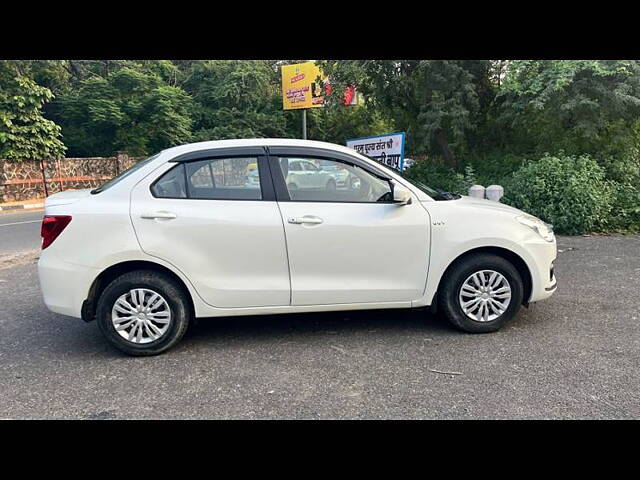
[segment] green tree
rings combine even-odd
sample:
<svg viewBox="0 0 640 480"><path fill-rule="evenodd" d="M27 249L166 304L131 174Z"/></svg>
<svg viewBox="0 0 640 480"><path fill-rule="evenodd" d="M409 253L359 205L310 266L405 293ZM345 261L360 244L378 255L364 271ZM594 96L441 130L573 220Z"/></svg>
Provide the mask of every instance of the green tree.
<svg viewBox="0 0 640 480"><path fill-rule="evenodd" d="M319 108L311 109L308 113L308 135L310 139L345 145L347 139L386 133L394 130L393 122L376 111L361 105L351 106L342 105L337 108Z"/></svg>
<svg viewBox="0 0 640 480"><path fill-rule="evenodd" d="M148 69L124 66L104 76L90 75L79 81L79 87L60 97L56 113L62 126L64 137L74 155L84 156L111 155L117 150L124 150L137 155L147 154L191 140L191 120L192 99L181 87L167 85L160 74Z"/></svg>
<svg viewBox="0 0 640 480"><path fill-rule="evenodd" d="M42 111L43 105L54 97L52 93L48 88L37 85L30 77L24 75L16 65L9 62L0 62L0 158L14 159L18 160L27 159L49 159L62 157L66 148L60 139L61 133L60 127L50 120L44 118Z"/></svg>
<svg viewBox="0 0 640 480"><path fill-rule="evenodd" d="M324 61L320 63L324 71L329 75L334 89L341 91L348 85L355 84L370 105L392 118L397 128L407 131L408 148L414 155L425 154L439 154L445 158L449 166L457 167L457 157L469 150L468 133L477 129L482 116L481 106L491 103L494 92L489 78L491 64L487 61L475 61L360 60L356 61ZM328 103L338 105L341 99L337 96Z"/></svg>
<svg viewBox="0 0 640 480"><path fill-rule="evenodd" d="M280 91L279 71L275 62L265 61L224 61L195 62L190 65L184 87L192 96L195 102L194 115L194 123L195 138L201 140L211 140L233 138L271 137L290 137L293 126L293 117L285 114L282 110Z"/></svg>
<svg viewBox="0 0 640 480"><path fill-rule="evenodd" d="M564 150L569 153L578 154L610 153L619 154L627 148L634 134L635 123L640 115L640 61L567 60L559 61L539 60L511 61L498 99L500 114L496 128L508 133L507 149L526 153Z"/></svg>

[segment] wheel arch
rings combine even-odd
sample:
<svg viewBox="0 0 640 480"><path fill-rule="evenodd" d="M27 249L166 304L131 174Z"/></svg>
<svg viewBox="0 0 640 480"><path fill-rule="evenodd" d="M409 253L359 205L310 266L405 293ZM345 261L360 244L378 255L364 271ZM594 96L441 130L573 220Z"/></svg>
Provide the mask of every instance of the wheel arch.
<svg viewBox="0 0 640 480"><path fill-rule="evenodd" d="M95 319L97 302L105 288L116 278L126 273L137 270L150 270L162 273L174 280L179 287L183 290L191 306L191 311L195 313L195 307L193 298L189 289L183 280L174 272L170 269L158 263L145 260L130 260L118 263L111 266L102 271L94 280L89 290L87 298L83 302L81 310L81 317L84 321L89 322Z"/></svg>
<svg viewBox="0 0 640 480"><path fill-rule="evenodd" d="M523 283L523 305L527 306L531 295L533 286L532 281L532 276L529 267L522 257L513 251L503 247L491 246L484 246L468 250L462 253L452 260L444 271L439 280L434 299L433 306L437 309L437 292L439 291L443 281L454 266L463 261L470 256L483 253L493 254L503 258L511 263L519 273Z"/></svg>

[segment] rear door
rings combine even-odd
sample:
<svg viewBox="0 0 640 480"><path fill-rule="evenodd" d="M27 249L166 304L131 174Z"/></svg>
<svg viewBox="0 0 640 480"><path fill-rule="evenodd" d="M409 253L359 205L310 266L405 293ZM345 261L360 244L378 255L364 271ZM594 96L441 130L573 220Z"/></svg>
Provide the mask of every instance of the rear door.
<svg viewBox="0 0 640 480"><path fill-rule="evenodd" d="M142 249L148 254L169 262L185 274L203 299L212 306L224 308L274 306L288 305L290 300L290 286L283 223L275 198L263 148L249 148L192 156L185 161L168 165L162 175L153 175L142 181L133 189L131 199L131 218ZM253 162L258 164L258 176L257 180Z"/></svg>

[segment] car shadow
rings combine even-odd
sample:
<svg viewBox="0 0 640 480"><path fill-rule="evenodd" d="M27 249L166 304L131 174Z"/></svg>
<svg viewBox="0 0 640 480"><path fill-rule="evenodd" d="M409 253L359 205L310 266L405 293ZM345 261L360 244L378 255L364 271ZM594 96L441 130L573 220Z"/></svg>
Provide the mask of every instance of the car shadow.
<svg viewBox="0 0 640 480"><path fill-rule="evenodd" d="M458 331L440 314L434 314L425 309L382 309L374 310L341 311L203 318L198 319L190 325L183 339L165 354L178 353L184 354L195 348L237 348L239 344L258 345L297 342L303 343L330 338L334 340L339 337L353 339L365 335L374 335L394 341L400 337L419 335L443 339L469 334ZM102 335L95 321L88 323L60 315L48 313L57 319L55 332L39 331L30 341L37 343L40 339L44 347L52 354L82 358L132 358L111 346ZM516 327L511 322L502 329L506 331ZM531 314L524 309L518 315L527 317ZM523 318L523 324L529 323Z"/></svg>
<svg viewBox="0 0 640 480"><path fill-rule="evenodd" d="M237 345L242 342L263 344L282 340L306 342L316 337L356 336L375 332L379 334L392 333L402 334L413 333L448 336L457 332L446 320L423 309L382 309L370 310L323 312L202 318L192 323L181 341L167 353L178 351L184 352L194 347L205 346ZM39 328L30 329L30 343L39 351L47 351L55 356L83 358L88 356L95 358L121 358L129 356L110 346L100 332L95 321L86 323L77 319L49 312L42 306L35 309L27 318L38 319ZM42 317L53 320L42 323Z"/></svg>
<svg viewBox="0 0 640 480"><path fill-rule="evenodd" d="M412 332L449 334L456 331L444 319L425 310L390 309L366 310L264 315L208 318L199 319L189 329L181 343L193 345L232 338L236 341L245 339L252 342L268 342L278 338L287 337L288 341L295 337L307 337L325 334L337 335L344 334L350 335L382 331L402 333Z"/></svg>

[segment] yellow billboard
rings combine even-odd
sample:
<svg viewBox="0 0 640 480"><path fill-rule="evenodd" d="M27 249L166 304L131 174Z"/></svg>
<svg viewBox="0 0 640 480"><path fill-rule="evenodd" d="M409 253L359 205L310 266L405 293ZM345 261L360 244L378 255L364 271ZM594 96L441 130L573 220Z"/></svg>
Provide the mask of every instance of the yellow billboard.
<svg viewBox="0 0 640 480"><path fill-rule="evenodd" d="M282 65L281 69L282 79L282 90L283 110L296 109L302 109L322 107L324 103L324 97L329 87L327 82L327 78L313 61L298 64Z"/></svg>

